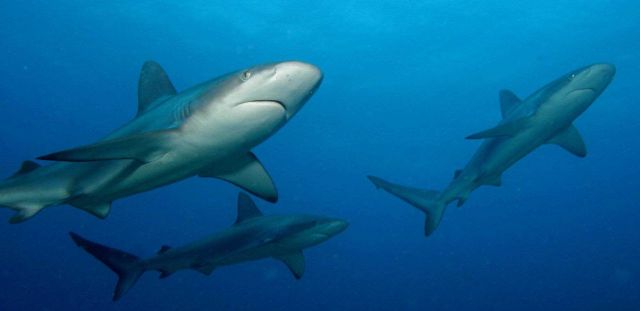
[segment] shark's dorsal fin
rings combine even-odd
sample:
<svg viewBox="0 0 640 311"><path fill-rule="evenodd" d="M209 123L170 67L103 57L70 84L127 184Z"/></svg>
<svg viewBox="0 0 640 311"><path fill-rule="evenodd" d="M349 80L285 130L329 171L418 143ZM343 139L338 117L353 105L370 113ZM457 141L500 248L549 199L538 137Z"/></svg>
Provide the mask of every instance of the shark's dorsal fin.
<svg viewBox="0 0 640 311"><path fill-rule="evenodd" d="M162 254L166 252L171 249L171 247L167 245L162 245L158 252L156 253L158 254Z"/></svg>
<svg viewBox="0 0 640 311"><path fill-rule="evenodd" d="M500 91L499 96L500 98L501 112L503 119L508 117L510 113L516 106L522 102L512 91L504 89Z"/></svg>
<svg viewBox="0 0 640 311"><path fill-rule="evenodd" d="M573 154L579 157L585 157L587 154L586 145L580 134L576 128L571 124L567 129L552 138L548 143L557 145L563 148Z"/></svg>
<svg viewBox="0 0 640 311"><path fill-rule="evenodd" d="M122 159L136 160L145 163L151 162L163 156L167 151L168 142L174 139L178 135L176 130L170 129L151 132L135 134L128 136L99 142L94 144L66 150L38 157L38 159L45 160L75 162L83 162L113 160L124 160Z"/></svg>
<svg viewBox="0 0 640 311"><path fill-rule="evenodd" d="M305 263L304 256L301 250L296 252L290 253L286 255L277 257L276 258L282 261L289 269L292 273L296 279L300 279L303 276L305 268Z"/></svg>
<svg viewBox="0 0 640 311"><path fill-rule="evenodd" d="M502 123L497 126L493 128L470 135L465 139L482 139L502 137L511 137L516 135L524 129L529 126L530 117L526 117L520 119L514 120L506 123Z"/></svg>
<svg viewBox="0 0 640 311"><path fill-rule="evenodd" d="M28 160L23 162L19 170L10 177L14 177L29 173L39 168L41 166L35 162Z"/></svg>
<svg viewBox="0 0 640 311"><path fill-rule="evenodd" d="M176 90L163 68L156 61L146 61L142 67L138 84L138 116L147 111L158 103L160 98L165 98L176 95Z"/></svg>
<svg viewBox="0 0 640 311"><path fill-rule="evenodd" d="M241 192L238 196L237 209L237 218L235 224L237 224L249 219L262 216L262 213L257 207L251 198L246 194Z"/></svg>
<svg viewBox="0 0 640 311"><path fill-rule="evenodd" d="M278 196L277 191L271 177L257 158L253 153L249 152L243 157L236 159L235 162L228 165L218 165L215 167L208 167L201 171L198 175L202 177L213 177L222 179L242 188L247 191L261 198L273 203L277 202Z"/></svg>

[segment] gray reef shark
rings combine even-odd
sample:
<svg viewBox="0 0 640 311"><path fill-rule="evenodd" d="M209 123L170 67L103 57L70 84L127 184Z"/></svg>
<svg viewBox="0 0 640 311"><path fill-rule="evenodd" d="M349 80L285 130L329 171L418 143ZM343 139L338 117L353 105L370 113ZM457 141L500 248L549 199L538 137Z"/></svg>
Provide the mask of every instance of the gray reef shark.
<svg viewBox="0 0 640 311"><path fill-rule="evenodd" d="M506 90L500 92L502 120L496 127L468 136L467 139L485 139L465 168L455 171L453 180L445 190L441 192L401 186L373 176L367 176L377 188L382 188L426 213L425 235L429 235L438 227L447 204L456 201L459 207L466 201L470 193L482 185L501 186L501 175L514 164L540 146L546 144L555 144L580 157L586 156L586 149L584 141L572 122L585 111L606 88L615 76L615 66L608 64L595 64L569 73L543 87L524 100L520 100L513 92Z"/></svg>
<svg viewBox="0 0 640 311"><path fill-rule="evenodd" d="M9 178L0 182L0 205L18 211L9 221L14 224L29 219L44 208L52 205L69 204L102 218L107 216L114 200L162 186L193 176L221 178L271 202L277 201L277 191L269 175L251 150L272 135L297 113L321 83L322 73L316 66L300 62L284 62L262 65L231 73L195 86L178 93L162 68L150 60L143 65L138 86L138 110L135 118L97 143L46 155L38 158L44 160L64 161L43 167L31 161L25 161L19 171Z"/></svg>
<svg viewBox="0 0 640 311"><path fill-rule="evenodd" d="M163 245L156 256L143 260L131 254L89 241L74 233L70 234L75 243L114 271L119 277L113 297L114 302L123 296L136 282L145 271L157 271L161 273L159 278L165 278L178 270L192 269L209 276L216 267L267 258L274 258L283 262L298 280L302 277L305 267L303 250L321 243L342 232L348 227L348 223L341 219L304 215L276 215L264 216L247 194L240 193L238 199L238 209L237 220L233 226L212 236L185 246L173 248Z"/></svg>

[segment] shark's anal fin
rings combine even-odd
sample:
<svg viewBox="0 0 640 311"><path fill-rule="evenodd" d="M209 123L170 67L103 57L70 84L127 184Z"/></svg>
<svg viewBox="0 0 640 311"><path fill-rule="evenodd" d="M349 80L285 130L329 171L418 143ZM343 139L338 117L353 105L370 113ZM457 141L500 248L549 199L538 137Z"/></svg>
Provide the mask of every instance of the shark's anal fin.
<svg viewBox="0 0 640 311"><path fill-rule="evenodd" d="M304 256L301 250L289 254L277 257L275 258L282 261L289 269L292 273L296 279L300 279L303 276L305 268L305 263Z"/></svg>
<svg viewBox="0 0 640 311"><path fill-rule="evenodd" d="M23 162L19 170L10 177L11 178L26 174L36 170L36 169L40 168L40 165L35 162L28 160Z"/></svg>
<svg viewBox="0 0 640 311"><path fill-rule="evenodd" d="M58 152L39 157L38 159L45 160L75 162L83 162L132 159L144 163L151 162L163 156L168 151L169 141L175 140L178 133L178 129L172 129L136 134L129 136L109 140L90 145Z"/></svg>
<svg viewBox="0 0 640 311"><path fill-rule="evenodd" d="M530 119L529 117L525 117L520 119L500 124L493 128L470 135L465 139L482 139L502 137L511 137L516 135L520 132L528 127Z"/></svg>
<svg viewBox="0 0 640 311"><path fill-rule="evenodd" d="M513 111L516 106L522 102L512 91L504 89L500 91L499 96L500 98L501 112L503 119L507 118L512 110Z"/></svg>
<svg viewBox="0 0 640 311"><path fill-rule="evenodd" d="M176 95L176 90L163 68L157 63L153 61L146 61L141 70L138 85L138 110L137 115L139 116L153 107L159 102L161 102L160 98L167 98Z"/></svg>
<svg viewBox="0 0 640 311"><path fill-rule="evenodd" d="M16 224L21 223L31 218L41 211L45 207L37 204L25 205L23 204L18 206L6 206L12 209L16 210L16 212L9 220L9 224Z"/></svg>
<svg viewBox="0 0 640 311"><path fill-rule="evenodd" d="M277 190L270 176L263 166L254 154L250 152L242 157L237 159L228 165L224 165L212 167L208 167L201 171L198 175L202 177L212 177L222 179L242 188L247 191L270 202L276 203L278 197Z"/></svg>
<svg viewBox="0 0 640 311"><path fill-rule="evenodd" d="M238 196L237 212L237 216L235 224L238 224L249 219L262 216L262 213L257 207L251 198L247 194L240 192Z"/></svg>
<svg viewBox="0 0 640 311"><path fill-rule="evenodd" d="M567 129L552 138L548 143L551 144L555 144L563 148L569 152L579 157L585 157L587 154L586 145L580 134L576 128L571 124Z"/></svg>

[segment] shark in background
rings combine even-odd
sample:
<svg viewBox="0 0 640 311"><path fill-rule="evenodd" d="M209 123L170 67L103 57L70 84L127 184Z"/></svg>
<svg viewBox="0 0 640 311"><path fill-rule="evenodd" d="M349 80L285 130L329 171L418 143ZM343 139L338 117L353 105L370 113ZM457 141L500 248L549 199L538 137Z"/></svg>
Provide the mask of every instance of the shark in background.
<svg viewBox="0 0 640 311"><path fill-rule="evenodd" d="M161 273L159 278L166 278L178 270L193 269L208 276L218 267L267 258L274 258L283 262L290 270L296 279L301 279L306 265L302 250L321 243L342 232L349 226L344 220L319 216L299 215L263 215L248 195L240 193L238 197L238 206L237 220L233 226L209 237L182 247L172 248L164 245L155 256L143 260L131 254L89 241L74 233L69 233L74 242L118 274L119 279L113 297L114 301L120 299L136 282L145 271L157 271Z"/></svg>
<svg viewBox="0 0 640 311"><path fill-rule="evenodd" d="M542 145L547 144L554 144L579 157L585 157L587 153L585 144L577 129L572 125L573 121L585 111L609 85L615 74L615 66L608 64L595 64L571 72L548 84L537 91L524 100L520 100L513 92L506 90L500 92L502 120L498 125L490 129L468 136L467 139L484 139L482 144L465 167L455 172L453 181L441 192L403 186L389 182L374 176L368 176L374 185L398 197L426 213L425 236L431 235L440 223L445 209L451 202L456 201L458 206L462 206L472 191L483 185L500 186L502 174L518 161Z"/></svg>
<svg viewBox="0 0 640 311"><path fill-rule="evenodd" d="M142 66L138 87L138 110L135 118L97 143L46 155L38 159L60 162L43 167L32 161L25 161L15 174L0 183L0 205L17 211L9 222L18 223L33 217L45 207L68 204L102 218L107 218L114 200L149 190L193 176L220 178L234 184L255 195L271 202L276 202L278 198L276 188L269 175L251 149L270 137L297 113L320 85L323 75L318 68L310 64L292 61L261 65L231 73L200 84L178 93L160 65L150 60Z"/></svg>

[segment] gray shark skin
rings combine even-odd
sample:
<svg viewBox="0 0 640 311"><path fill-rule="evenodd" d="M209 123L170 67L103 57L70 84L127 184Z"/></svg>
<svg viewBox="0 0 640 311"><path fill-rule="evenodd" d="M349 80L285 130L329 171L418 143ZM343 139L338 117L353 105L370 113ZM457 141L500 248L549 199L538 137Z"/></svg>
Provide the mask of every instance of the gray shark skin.
<svg viewBox="0 0 640 311"><path fill-rule="evenodd" d="M105 264L119 276L113 297L114 301L120 299L136 282L145 271L157 271L161 273L160 278L165 278L179 270L192 269L209 276L217 267L267 258L274 258L286 264L296 279L300 279L304 273L305 263L302 250L321 243L342 232L348 227L348 223L341 219L304 215L263 216L248 195L240 193L238 199L238 214L236 222L232 227L199 241L180 247L173 248L163 245L157 255L143 260L131 254L89 241L74 233L69 233L76 244Z"/></svg>
<svg viewBox="0 0 640 311"><path fill-rule="evenodd" d="M382 188L426 213L425 235L429 237L438 226L447 204L457 200L457 205L461 206L467 199L470 193L482 185L501 186L501 175L515 163L542 145L547 144L555 144L580 157L586 156L586 147L580 134L572 124L574 120L584 112L607 87L615 75L615 66L608 64L595 64L569 73L543 87L524 100L520 100L513 92L506 90L500 92L501 109L503 119L496 127L468 136L467 139L484 139L482 144L465 167L455 172L453 181L441 192L401 186L373 176L367 176L377 188Z"/></svg>
<svg viewBox="0 0 640 311"><path fill-rule="evenodd" d="M138 111L135 118L103 139L94 144L45 155L38 159L60 162L40 167L36 162L26 161L16 174L0 183L0 205L18 211L9 221L17 223L27 220L46 207L63 204L68 204L86 211L100 218L106 217L114 200L172 183L193 176L220 178L270 202L277 202L277 191L269 175L251 150L272 135L297 113L322 82L322 73L316 66L300 62L284 62L262 65L231 73L200 84L178 93L162 68L151 60L143 65L138 86Z"/></svg>

